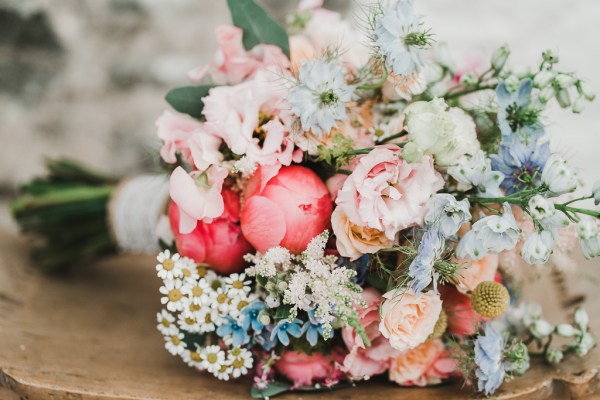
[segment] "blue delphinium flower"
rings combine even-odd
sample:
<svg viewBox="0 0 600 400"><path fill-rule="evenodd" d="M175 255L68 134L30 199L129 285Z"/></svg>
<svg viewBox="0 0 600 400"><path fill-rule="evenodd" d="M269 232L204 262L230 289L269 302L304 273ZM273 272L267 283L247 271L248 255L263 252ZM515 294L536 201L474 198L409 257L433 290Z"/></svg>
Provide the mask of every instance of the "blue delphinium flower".
<svg viewBox="0 0 600 400"><path fill-rule="evenodd" d="M314 347L317 343L319 334L322 338L325 332L322 324L318 320L315 316L314 310L310 310L308 313L309 317L309 321L305 322L302 328L302 334L306 333L306 338L310 345ZM331 338L333 332L330 330L329 334L329 338Z"/></svg>
<svg viewBox="0 0 600 400"><path fill-rule="evenodd" d="M485 391L486 395L490 395L504 382L505 372L503 361L503 353L505 345L505 341L502 335L493 328L491 324L484 324L484 334L480 334L475 341L475 361L477 368L475 373L478 380L478 391Z"/></svg>
<svg viewBox="0 0 600 400"><path fill-rule="evenodd" d="M271 333L270 339L272 340L276 338L285 346L288 346L290 342L289 335L298 338L302 335L302 330L300 325L303 321L296 319L291 322L287 320L282 320L277 323Z"/></svg>
<svg viewBox="0 0 600 400"><path fill-rule="evenodd" d="M499 106L498 115L498 124L503 137L503 142L507 143L511 141L516 137L520 138L526 143L534 142L538 138L544 133L542 124L539 121L539 112L541 111L531 106L531 95L533 84L531 78L521 80L519 87L515 92L510 92L503 80L498 84L496 92L497 100Z"/></svg>
<svg viewBox="0 0 600 400"><path fill-rule="evenodd" d="M419 245L417 256L413 260L410 265L408 275L412 278L411 287L415 293L419 293L429 285L433 279L433 267L436 260L442 254L445 244L445 240L439 230L435 229L426 232L423 236Z"/></svg>
<svg viewBox="0 0 600 400"><path fill-rule="evenodd" d="M249 336L246 330L243 326L238 323L234 318L230 317L225 317L227 322L219 326L216 332L218 336L223 337L230 336L231 334L233 341L233 346L238 347L249 342Z"/></svg>
<svg viewBox="0 0 600 400"><path fill-rule="evenodd" d="M551 154L549 143L534 142L527 144L517 139L508 143L504 143L500 146L498 154L491 156L491 165L494 170L502 173L505 177L500 186L509 194L538 187L541 181L543 168Z"/></svg>
<svg viewBox="0 0 600 400"><path fill-rule="evenodd" d="M251 328L256 332L260 332L264 328L264 324L259 320L260 313L265 309L265 303L257 301L249 305L244 308L241 312L242 321L242 325L246 331Z"/></svg>

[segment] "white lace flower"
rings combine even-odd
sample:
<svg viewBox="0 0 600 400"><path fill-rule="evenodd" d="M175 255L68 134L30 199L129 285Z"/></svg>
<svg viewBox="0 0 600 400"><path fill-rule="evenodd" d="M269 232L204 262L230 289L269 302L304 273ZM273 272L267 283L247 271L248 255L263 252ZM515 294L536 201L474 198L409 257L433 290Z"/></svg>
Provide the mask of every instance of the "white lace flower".
<svg viewBox="0 0 600 400"><path fill-rule="evenodd" d="M253 368L252 367L253 363L252 353L246 349L238 347L235 347L228 352L228 361L231 367L231 375L235 378L237 378L248 373L249 369Z"/></svg>
<svg viewBox="0 0 600 400"><path fill-rule="evenodd" d="M219 370L225 361L225 354L223 350L219 346L215 345L211 345L201 350L200 354L202 361L202 368L203 368L212 373L214 373Z"/></svg>
<svg viewBox="0 0 600 400"><path fill-rule="evenodd" d="M159 292L165 296L161 298L161 303L166 306L167 310L172 312L179 311L183 310L185 303L183 300L184 296L181 291L183 285L182 281L178 280L174 280L170 281L165 281L163 286L159 287Z"/></svg>
<svg viewBox="0 0 600 400"><path fill-rule="evenodd" d="M170 335L164 337L165 341L165 348L173 355L181 355L187 346L183 340L184 338L184 334L178 331Z"/></svg>
<svg viewBox="0 0 600 400"><path fill-rule="evenodd" d="M158 277L164 280L166 279L171 280L182 276L182 271L179 267L178 262L180 259L180 255L176 253L172 255L169 250L164 250L166 251L160 253L156 258L159 263L156 265L156 269Z"/></svg>
<svg viewBox="0 0 600 400"><path fill-rule="evenodd" d="M290 90L288 98L293 113L299 117L303 130L311 131L319 136L327 133L336 126L336 121L342 121L347 118L346 109L346 103L354 99L354 86L348 85L345 81L344 71L340 64L334 61L325 61L322 57L314 60L303 62L300 68L298 84Z"/></svg>
<svg viewBox="0 0 600 400"><path fill-rule="evenodd" d="M225 285L228 295L232 297L238 295L245 295L250 292L251 288L250 287L251 281L246 279L246 275L243 273L239 274L235 273L224 278Z"/></svg>
<svg viewBox="0 0 600 400"><path fill-rule="evenodd" d="M175 334L178 330L175 324L175 317L170 313L164 309L160 311L162 312L157 313L157 328L161 334L166 335L164 336Z"/></svg>
<svg viewBox="0 0 600 400"><path fill-rule="evenodd" d="M417 70L423 67L422 50L430 45L430 36L427 30L423 29L423 23L420 16L415 14L411 0L400 0L398 3L384 11L375 29L374 34L375 43L385 57L387 66L397 75L408 75Z"/></svg>

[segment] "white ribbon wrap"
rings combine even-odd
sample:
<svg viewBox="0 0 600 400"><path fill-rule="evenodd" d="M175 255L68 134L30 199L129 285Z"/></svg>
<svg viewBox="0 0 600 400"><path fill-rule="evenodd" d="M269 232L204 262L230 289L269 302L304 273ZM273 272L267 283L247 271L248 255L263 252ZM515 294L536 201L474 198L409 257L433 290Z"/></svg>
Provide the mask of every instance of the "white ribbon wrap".
<svg viewBox="0 0 600 400"><path fill-rule="evenodd" d="M168 178L164 175L142 175L123 182L115 191L109 203L109 223L112 228L112 232L118 246L122 251L134 253L155 253L159 251L157 229L160 220L164 213L168 198Z"/></svg>

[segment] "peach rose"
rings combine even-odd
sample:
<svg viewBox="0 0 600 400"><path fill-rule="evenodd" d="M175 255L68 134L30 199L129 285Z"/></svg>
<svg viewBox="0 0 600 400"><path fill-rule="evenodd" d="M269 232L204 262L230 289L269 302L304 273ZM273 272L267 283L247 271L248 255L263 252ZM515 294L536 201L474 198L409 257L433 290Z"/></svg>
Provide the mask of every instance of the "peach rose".
<svg viewBox="0 0 600 400"><path fill-rule="evenodd" d="M337 207L331 216L332 228L336 238L336 246L341 256L350 258L352 261L357 259L367 253L375 253L381 249L393 246L393 241L386 236L385 232L372 228L364 226L359 226L352 223L343 212L340 207Z"/></svg>
<svg viewBox="0 0 600 400"><path fill-rule="evenodd" d="M393 289L382 296L385 298L380 308L381 320L379 327L380 332L389 340L392 347L400 351L405 351L416 347L427 340L428 336L432 333L439 316L442 309L442 302L438 294L432 291L417 295L411 290L407 290L403 292Z"/></svg>
<svg viewBox="0 0 600 400"><path fill-rule="evenodd" d="M402 386L423 386L440 383L441 381L450 377L457 369L457 362L450 357L441 340L437 340L427 341L415 348L407 351L392 361L389 371L389 379Z"/></svg>
<svg viewBox="0 0 600 400"><path fill-rule="evenodd" d="M475 289L478 284L484 281L493 281L499 264L499 258L498 254L489 254L480 260L472 260L460 259L456 262L462 267L459 271L459 284L457 285L457 289L464 294Z"/></svg>

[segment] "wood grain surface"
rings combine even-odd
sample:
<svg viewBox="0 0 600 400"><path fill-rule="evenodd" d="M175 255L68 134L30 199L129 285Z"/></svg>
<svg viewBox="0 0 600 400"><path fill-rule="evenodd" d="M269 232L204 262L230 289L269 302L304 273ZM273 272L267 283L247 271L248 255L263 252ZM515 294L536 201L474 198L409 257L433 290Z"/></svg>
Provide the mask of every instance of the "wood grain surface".
<svg viewBox="0 0 600 400"><path fill-rule="evenodd" d="M162 337L155 329L155 314L160 308L158 292L159 280L155 276L152 257L122 256L90 265L83 265L71 275L64 277L49 277L38 274L27 260L27 241L0 232L0 399L178 399L249 399L249 380L224 383L190 368L164 350ZM544 399L595 398L600 385L600 352L595 350L584 361L570 358L557 369L536 361L526 376L515 379L497 392L495 399ZM461 389L459 382L431 388L400 388L382 379L362 384L357 387L328 392L312 393L297 392L276 397L282 399L393 399L412 400L477 398L469 388ZM562 305L568 297L587 295L586 302L595 331L599 332L600 308L598 287L590 284L575 286L571 280L579 281L576 276L565 280L566 293L557 294L554 282L549 278L537 282L527 291L527 295L542 301L552 322L558 322L565 311ZM600 268L596 263L584 266L593 270Z"/></svg>

